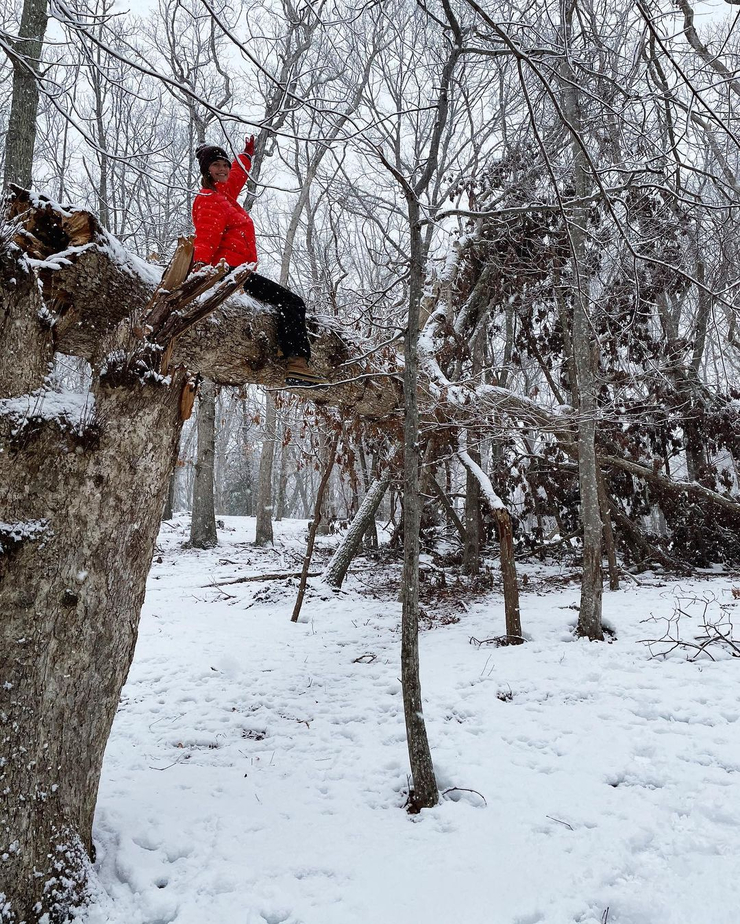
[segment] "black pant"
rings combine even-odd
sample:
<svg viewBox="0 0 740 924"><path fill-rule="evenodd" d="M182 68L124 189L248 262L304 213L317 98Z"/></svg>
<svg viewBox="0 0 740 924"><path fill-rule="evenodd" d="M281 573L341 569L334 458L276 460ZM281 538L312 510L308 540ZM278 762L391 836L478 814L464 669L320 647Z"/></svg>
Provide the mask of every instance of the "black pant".
<svg viewBox="0 0 740 924"><path fill-rule="evenodd" d="M259 274L252 272L243 285L243 290L257 300L275 307L278 313L278 344L285 357L299 357L310 358L310 348L305 325L306 306L304 301L300 296Z"/></svg>

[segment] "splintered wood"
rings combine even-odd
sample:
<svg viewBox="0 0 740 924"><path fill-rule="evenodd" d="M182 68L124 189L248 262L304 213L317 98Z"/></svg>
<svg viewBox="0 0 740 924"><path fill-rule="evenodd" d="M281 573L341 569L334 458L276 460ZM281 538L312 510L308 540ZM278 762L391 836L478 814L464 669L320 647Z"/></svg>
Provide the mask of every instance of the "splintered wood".
<svg viewBox="0 0 740 924"><path fill-rule="evenodd" d="M94 240L100 228L95 216L86 211L61 208L43 195L32 196L28 191L11 184L6 202L7 215L10 220L17 222L18 229L13 239L31 258L43 260L53 254L62 252L70 248L83 246Z"/></svg>
<svg viewBox="0 0 740 924"><path fill-rule="evenodd" d="M194 250L193 237L181 237L171 261L164 273L161 282L144 310L141 323L135 328L138 336L164 348L160 365L160 373L166 374L176 338L214 311L231 295L238 290L254 269L249 264L231 270L223 261L216 266L206 266L189 276Z"/></svg>

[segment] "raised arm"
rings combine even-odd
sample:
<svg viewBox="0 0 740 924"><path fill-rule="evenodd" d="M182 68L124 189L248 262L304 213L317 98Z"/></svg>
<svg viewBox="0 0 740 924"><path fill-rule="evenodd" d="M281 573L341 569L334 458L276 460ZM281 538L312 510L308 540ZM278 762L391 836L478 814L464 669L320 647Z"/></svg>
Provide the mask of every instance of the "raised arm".
<svg viewBox="0 0 740 924"><path fill-rule="evenodd" d="M254 142L254 136L250 136L245 142L245 147L244 152L237 157L232 164L232 168L226 183L226 190L228 195L235 199L237 198L247 181L250 172L255 143Z"/></svg>

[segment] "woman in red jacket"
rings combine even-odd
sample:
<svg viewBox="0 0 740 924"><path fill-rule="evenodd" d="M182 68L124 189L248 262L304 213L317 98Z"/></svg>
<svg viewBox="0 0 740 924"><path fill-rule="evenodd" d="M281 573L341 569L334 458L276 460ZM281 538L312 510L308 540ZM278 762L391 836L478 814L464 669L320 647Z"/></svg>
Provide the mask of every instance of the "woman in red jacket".
<svg viewBox="0 0 740 924"><path fill-rule="evenodd" d="M244 152L232 164L224 148L212 145L202 145L195 151L202 175L202 187L195 198L192 213L195 229L194 270L209 264L215 265L223 260L231 267L258 262L254 227L251 217L236 200L248 179L254 148L254 136L246 141ZM320 384L322 380L309 370L310 348L305 325L306 305L301 297L253 271L244 283L243 290L259 301L274 306L278 313L278 343L286 362L286 380L291 384Z"/></svg>

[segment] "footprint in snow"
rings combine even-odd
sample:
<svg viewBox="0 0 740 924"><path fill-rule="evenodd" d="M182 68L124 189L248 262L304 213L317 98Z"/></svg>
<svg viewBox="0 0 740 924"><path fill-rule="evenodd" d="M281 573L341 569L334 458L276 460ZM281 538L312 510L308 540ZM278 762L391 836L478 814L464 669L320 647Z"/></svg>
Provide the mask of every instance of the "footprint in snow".
<svg viewBox="0 0 740 924"><path fill-rule="evenodd" d="M247 924L303 924L300 920L294 917L290 911L278 908L268 909L263 908L259 911L253 912L247 916Z"/></svg>

